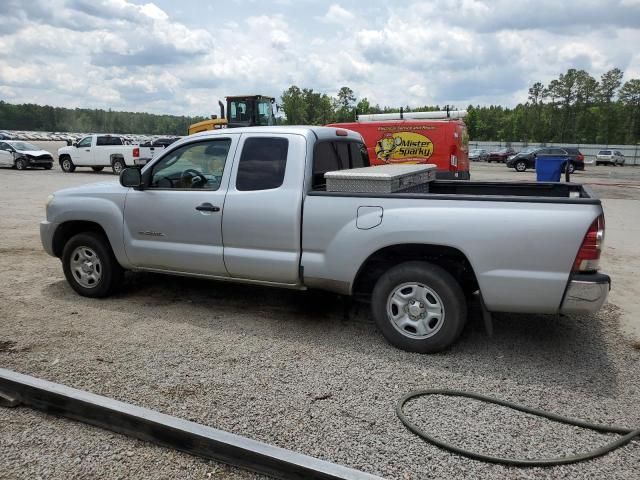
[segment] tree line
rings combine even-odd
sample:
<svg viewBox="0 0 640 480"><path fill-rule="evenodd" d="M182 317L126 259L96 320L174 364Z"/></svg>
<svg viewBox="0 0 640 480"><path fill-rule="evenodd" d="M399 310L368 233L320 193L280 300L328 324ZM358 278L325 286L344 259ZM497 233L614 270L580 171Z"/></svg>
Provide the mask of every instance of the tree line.
<svg viewBox="0 0 640 480"><path fill-rule="evenodd" d="M598 81L584 70L569 69L547 85L536 81L529 90L527 101L511 108L494 105L488 106L468 106L465 122L471 139L479 141L557 142L562 143L634 144L640 140L640 79L632 79L622 83L623 73L618 67L605 72ZM283 92L281 98L281 109L286 113L286 124L324 124L338 122L353 121L356 114L400 112L400 108L372 105L366 97L358 100L352 88L342 87L335 97L293 85ZM407 106L403 107L404 111L430 111L445 110L446 106Z"/></svg>
<svg viewBox="0 0 640 480"><path fill-rule="evenodd" d="M640 141L640 79L631 79L623 83L623 73L618 67L605 72L598 81L584 70L570 69L545 85L538 81L529 88L527 101L510 108L497 105L467 107L468 115L465 120L472 140L537 142L620 144L634 144ZM0 129L58 132L77 132L185 135L190 124L200 121L205 117L193 117L79 108L74 109L30 104L11 104L0 100ZM346 86L341 88L335 97L309 89L292 85L282 93L279 107L286 115L285 123L317 125L354 120L356 113L399 113L400 108L374 105L366 98L358 99L354 91ZM403 106L404 111L439 111L446 107L436 105L410 106Z"/></svg>
<svg viewBox="0 0 640 480"><path fill-rule="evenodd" d="M11 104L0 100L0 129L55 132L79 132L166 135L186 135L190 124L203 120L203 117L193 117L117 111L98 109L88 109L80 108L72 109L31 104Z"/></svg>

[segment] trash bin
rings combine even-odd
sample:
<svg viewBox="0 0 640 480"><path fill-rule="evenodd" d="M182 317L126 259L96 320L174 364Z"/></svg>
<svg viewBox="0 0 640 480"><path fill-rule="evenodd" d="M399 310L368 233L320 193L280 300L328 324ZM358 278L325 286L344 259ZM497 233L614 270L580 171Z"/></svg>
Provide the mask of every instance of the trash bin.
<svg viewBox="0 0 640 480"><path fill-rule="evenodd" d="M539 182L559 182L560 180L563 167L567 161L567 156L549 155L538 155L536 158L536 180Z"/></svg>

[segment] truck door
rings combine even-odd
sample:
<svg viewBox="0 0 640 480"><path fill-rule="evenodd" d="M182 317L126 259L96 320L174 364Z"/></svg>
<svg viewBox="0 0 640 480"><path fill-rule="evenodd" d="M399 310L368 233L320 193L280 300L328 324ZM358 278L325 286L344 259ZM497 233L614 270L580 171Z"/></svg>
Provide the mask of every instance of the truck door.
<svg viewBox="0 0 640 480"><path fill-rule="evenodd" d="M124 214L124 240L127 256L135 267L164 271L192 273L223 277L228 276L223 260L222 219L225 198L231 167L231 162L239 136L230 134L212 139L198 140L173 148L143 170L143 176L148 184L144 190L130 190L127 195Z"/></svg>
<svg viewBox="0 0 640 480"><path fill-rule="evenodd" d="M93 137L89 136L84 138L77 143L77 147L71 153L72 160L75 165L82 166L88 166L92 164L92 143Z"/></svg>
<svg viewBox="0 0 640 480"><path fill-rule="evenodd" d="M240 140L239 151L236 158L226 199L222 223L224 242L224 260L230 277L260 280L288 284L298 284L300 259L302 196L306 151L306 140L302 135L282 134L243 134Z"/></svg>

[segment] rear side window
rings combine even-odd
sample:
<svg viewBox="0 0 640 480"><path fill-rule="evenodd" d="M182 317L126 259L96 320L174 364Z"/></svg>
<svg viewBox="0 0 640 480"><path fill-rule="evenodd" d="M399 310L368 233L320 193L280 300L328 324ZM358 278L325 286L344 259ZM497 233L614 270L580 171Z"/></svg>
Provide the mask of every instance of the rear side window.
<svg viewBox="0 0 640 480"><path fill-rule="evenodd" d="M120 137L102 136L98 136L100 137L97 137L96 145L99 146L120 145L122 145L122 141Z"/></svg>
<svg viewBox="0 0 640 480"><path fill-rule="evenodd" d="M271 138L259 137L257 138L250 138L245 141L238 167L236 182L236 189L240 191L252 191L278 188L283 184L288 150L288 140L284 138Z"/></svg>
<svg viewBox="0 0 640 480"><path fill-rule="evenodd" d="M336 142L326 141L317 143L315 148L314 157L312 188L316 189L325 185L324 173L331 171L365 167L369 166L369 157L366 148L362 143L354 142Z"/></svg>

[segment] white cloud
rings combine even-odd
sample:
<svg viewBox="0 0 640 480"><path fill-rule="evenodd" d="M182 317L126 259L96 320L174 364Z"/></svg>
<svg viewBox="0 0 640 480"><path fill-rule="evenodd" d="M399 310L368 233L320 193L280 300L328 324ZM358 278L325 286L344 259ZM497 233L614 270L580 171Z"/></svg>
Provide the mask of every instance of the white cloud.
<svg viewBox="0 0 640 480"><path fill-rule="evenodd" d="M346 9L337 4L332 4L322 19L327 22L342 24L347 24L351 22L355 19L355 15Z"/></svg>
<svg viewBox="0 0 640 480"><path fill-rule="evenodd" d="M0 98L8 101L202 115L217 113L217 101L227 95L250 92L278 95L292 84L331 94L348 85L361 97L367 96L373 104L394 105L452 104L463 107L470 103L499 103L511 105L526 99L527 88L535 81L547 82L570 68L584 68L597 78L606 70L616 66L626 71L626 79L640 75L640 55L636 49L640 35L640 0L590 0L586 2L547 0L496 1L462 0L405 1L402 8L383 0L372 0L353 9L348 2L326 4L308 1L235 1L189 12L186 4L164 0L161 5L147 1L141 5L128 0L6 0L0 3Z"/></svg>

